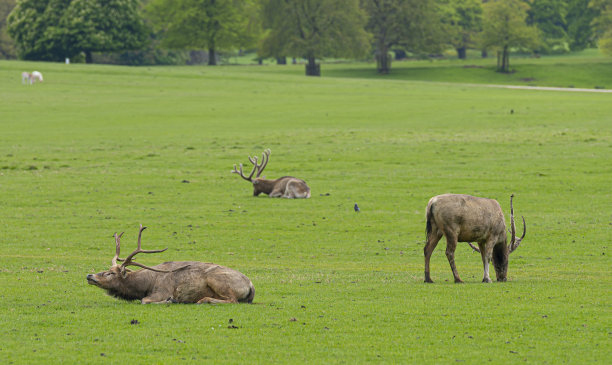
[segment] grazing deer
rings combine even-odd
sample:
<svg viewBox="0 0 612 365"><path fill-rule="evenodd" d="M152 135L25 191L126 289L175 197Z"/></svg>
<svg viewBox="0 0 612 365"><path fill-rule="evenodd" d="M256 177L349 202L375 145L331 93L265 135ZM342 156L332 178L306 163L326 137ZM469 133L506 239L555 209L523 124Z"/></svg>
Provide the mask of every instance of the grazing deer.
<svg viewBox="0 0 612 365"><path fill-rule="evenodd" d="M30 79L31 77L31 83L39 82L43 82L43 77L42 73L41 73L37 71L33 71L31 74Z"/></svg>
<svg viewBox="0 0 612 365"><path fill-rule="evenodd" d="M271 153L270 149L266 149L262 154L261 164L258 163L257 157L248 157L250 162L255 166L247 178L243 172L243 165L239 163L239 171L234 163L233 173L239 174L244 179L252 183L254 190L253 195L257 196L262 193L266 194L271 197L292 198L310 198L311 194L308 186L305 181L291 176L286 176L273 180L268 180L260 177L268 162ZM256 176L253 180L253 176L256 172Z"/></svg>
<svg viewBox="0 0 612 365"><path fill-rule="evenodd" d="M33 71L32 73L24 72L23 71L21 75L22 77L22 84L26 84L26 83L30 85L38 81L39 82L43 82L43 77L41 73L37 71Z"/></svg>
<svg viewBox="0 0 612 365"><path fill-rule="evenodd" d="M167 250L141 250L141 239L142 231L147 228L140 225L137 249L124 259L119 258L120 252L120 239L123 233L114 235L116 244L116 252L110 269L96 274L87 275L88 283L106 290L109 295L126 300L141 300L141 304L158 303L233 303L244 302L251 303L255 293L254 287L250 279L238 271L219 265L194 261L174 262L166 262L153 267L149 267L133 261L134 256L140 253L157 253ZM141 267L143 270L134 271L127 269L129 265ZM116 261L123 261L120 266Z"/></svg>
<svg viewBox="0 0 612 365"><path fill-rule="evenodd" d="M426 216L426 225L427 241L424 249L425 263L425 282L432 283L430 275L430 258L441 237L445 236L447 244L446 253L456 283L461 283L454 261L454 253L458 242L467 242L473 249L481 254L484 267L484 273L483 282L491 282L489 275L489 264L492 259L498 281L506 281L509 255L518 247L525 236L526 231L525 220L523 216L523 234L519 239L515 235L516 231L512 201L514 194L510 196L511 228L511 238L510 245L506 245L507 241L505 219L499 203L495 200L464 195L454 194L445 194L432 197L427 205ZM478 247L474 246L471 242L477 242Z"/></svg>

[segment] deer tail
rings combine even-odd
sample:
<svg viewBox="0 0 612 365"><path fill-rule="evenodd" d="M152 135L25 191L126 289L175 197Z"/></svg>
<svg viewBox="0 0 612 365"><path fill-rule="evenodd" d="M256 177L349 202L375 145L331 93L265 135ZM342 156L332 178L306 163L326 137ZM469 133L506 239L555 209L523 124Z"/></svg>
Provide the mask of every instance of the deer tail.
<svg viewBox="0 0 612 365"><path fill-rule="evenodd" d="M433 209L434 209L433 202L430 202L427 207L426 214L426 239L428 240L431 233L432 233L432 229Z"/></svg>
<svg viewBox="0 0 612 365"><path fill-rule="evenodd" d="M246 302L250 304L252 303L255 293L255 289L252 283L251 283L250 287L250 291L248 296L247 297Z"/></svg>

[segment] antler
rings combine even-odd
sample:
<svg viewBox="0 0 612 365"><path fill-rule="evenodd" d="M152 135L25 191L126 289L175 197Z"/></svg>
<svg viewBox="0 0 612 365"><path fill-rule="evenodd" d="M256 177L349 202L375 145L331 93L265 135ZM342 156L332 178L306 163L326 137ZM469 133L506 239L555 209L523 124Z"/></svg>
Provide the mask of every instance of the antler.
<svg viewBox="0 0 612 365"><path fill-rule="evenodd" d="M248 158L250 162L254 165L252 170L248 177L245 176L243 172L243 164L240 162L238 171L236 164L234 164L234 168L231 173L236 173L240 175L244 179L252 182L253 175L257 172L256 177L259 178L266 166L269 160L269 157L271 153L270 149L263 150L261 164L258 164L258 158L249 156Z"/></svg>
<svg viewBox="0 0 612 365"><path fill-rule="evenodd" d="M112 266L116 266L117 265L117 261L123 261L123 260L119 258L120 250L120 239L124 232L120 233L122 234L117 235L117 233L114 234L116 245L116 253L113 259L112 260Z"/></svg>
<svg viewBox="0 0 612 365"><path fill-rule="evenodd" d="M259 178L262 173L267 165L271 151L270 149L267 149L263 151L262 156L262 163L263 164L259 165L258 170L256 177Z"/></svg>
<svg viewBox="0 0 612 365"><path fill-rule="evenodd" d="M516 231L514 216L513 205L512 200L514 196L514 194L512 194L510 198L511 216L511 241L508 248L508 254L512 253L520 244L525 236L526 232L526 226L524 216L522 216L523 224L523 233L521 237L517 239L515 235Z"/></svg>
<svg viewBox="0 0 612 365"><path fill-rule="evenodd" d="M167 250L167 248L160 250L141 250L141 237L143 230L147 228L142 226L141 223L139 232L138 237L137 249L130 254L126 259L119 259L120 245L119 240L122 234L118 236L115 233L116 243L116 254L113 262L116 266L116 261L124 261L121 267L124 268L130 265L137 266L146 269L158 272L171 272L176 270L169 271L165 270L161 270L146 266L142 264L132 261L133 257L139 253L158 253Z"/></svg>

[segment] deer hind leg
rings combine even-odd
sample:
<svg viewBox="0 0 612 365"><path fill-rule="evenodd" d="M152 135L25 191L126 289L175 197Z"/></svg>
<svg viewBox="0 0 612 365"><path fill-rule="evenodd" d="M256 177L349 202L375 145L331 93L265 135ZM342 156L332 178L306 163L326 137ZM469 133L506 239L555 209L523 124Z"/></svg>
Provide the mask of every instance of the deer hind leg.
<svg viewBox="0 0 612 365"><path fill-rule="evenodd" d="M430 276L430 259L433 252L442 236L435 226L430 235L428 235L426 244L424 249L425 263L425 282L428 283L433 283L433 282Z"/></svg>
<svg viewBox="0 0 612 365"><path fill-rule="evenodd" d="M282 196L282 198L286 198L290 199L301 198L302 196L297 192L293 190L287 189Z"/></svg>
<svg viewBox="0 0 612 365"><path fill-rule="evenodd" d="M225 303L238 303L238 297L235 292L234 287L235 283L230 279L223 275L220 277L213 276L207 279L207 291L203 293L204 297L197 301L197 304L208 303L212 304Z"/></svg>
<svg viewBox="0 0 612 365"><path fill-rule="evenodd" d="M451 233L452 234L445 234L447 243L446 250L446 255L450 265L454 278L455 283L463 283L458 274L455 263L454 259L454 255L457 244L457 237Z"/></svg>

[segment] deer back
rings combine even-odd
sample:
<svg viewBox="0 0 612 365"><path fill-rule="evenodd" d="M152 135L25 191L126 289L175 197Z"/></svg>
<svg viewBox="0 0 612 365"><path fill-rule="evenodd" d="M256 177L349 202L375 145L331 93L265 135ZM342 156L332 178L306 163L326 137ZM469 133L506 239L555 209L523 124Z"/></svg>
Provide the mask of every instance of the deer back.
<svg viewBox="0 0 612 365"><path fill-rule="evenodd" d="M483 198L460 194L444 194L432 198L428 205L428 217L431 216L432 224L442 233L447 232L457 236L458 242L483 242L493 236L498 237L497 241L506 239L504 215L498 202L492 199Z"/></svg>

